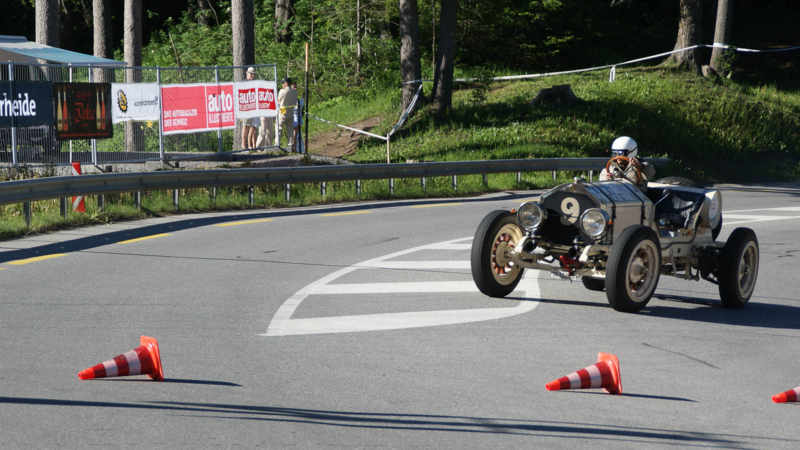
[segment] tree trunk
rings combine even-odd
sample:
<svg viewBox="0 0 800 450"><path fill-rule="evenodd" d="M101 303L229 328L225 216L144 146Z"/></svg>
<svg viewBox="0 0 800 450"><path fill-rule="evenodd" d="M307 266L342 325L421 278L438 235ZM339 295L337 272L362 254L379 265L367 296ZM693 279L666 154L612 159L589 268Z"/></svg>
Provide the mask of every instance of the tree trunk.
<svg viewBox="0 0 800 450"><path fill-rule="evenodd" d="M292 41L292 34L290 26L290 21L293 16L294 7L293 0L276 0L275 21L275 38L277 43L288 43Z"/></svg>
<svg viewBox="0 0 800 450"><path fill-rule="evenodd" d="M59 19L58 0L35 0L36 16L36 43L57 47L59 46ZM55 68L48 68L43 71L43 76L50 81L61 81L61 71ZM46 60L40 59L38 61L43 64L50 63Z"/></svg>
<svg viewBox="0 0 800 450"><path fill-rule="evenodd" d="M55 47L59 47L59 37L58 33L59 27L59 19L58 0L35 0L36 16L36 42L42 44Z"/></svg>
<svg viewBox="0 0 800 450"><path fill-rule="evenodd" d="M110 59L113 59L111 12L110 0L93 0L93 54L98 57ZM96 69L94 75L94 81L99 82L111 81L106 69Z"/></svg>
<svg viewBox="0 0 800 450"><path fill-rule="evenodd" d="M718 43L728 45L730 41L730 37L732 22L732 12L733 2L729 0L719 0L715 27L714 44ZM721 74L727 70L727 63L725 55L725 49L714 47L712 54L710 65L716 71Z"/></svg>
<svg viewBox="0 0 800 450"><path fill-rule="evenodd" d="M399 30L401 41L400 55L401 57L401 75L403 83L421 79L421 65L419 43L418 6L417 0L399 0ZM401 110L404 111L410 104L416 91L421 83L402 84Z"/></svg>
<svg viewBox="0 0 800 450"><path fill-rule="evenodd" d="M702 43L702 0L680 0L680 19L677 39L674 50L690 47ZM675 62L679 66L688 67L697 73L700 73L700 49L696 49L687 51L676 53L669 57L666 62Z"/></svg>
<svg viewBox="0 0 800 450"><path fill-rule="evenodd" d="M355 72L356 84L360 84L361 61L362 57L361 37L361 0L357 0L356 5L356 67ZM400 14L402 22L402 4L403 0L401 0L401 10ZM402 24L401 22L401 34L402 36Z"/></svg>
<svg viewBox="0 0 800 450"><path fill-rule="evenodd" d="M254 17L253 0L232 0L232 7L233 63L236 66L245 66L254 64L255 60L255 46ZM241 81L246 79L245 72L246 68L238 69L234 72L235 81Z"/></svg>
<svg viewBox="0 0 800 450"><path fill-rule="evenodd" d="M452 91L454 68L455 44L455 37L457 21L458 0L441 0L441 5L439 39L439 43L437 53L437 60L434 79L433 93L434 110L440 114L446 114L452 103Z"/></svg>
<svg viewBox="0 0 800 450"><path fill-rule="evenodd" d="M253 0L233 0L231 9L232 13L233 55L233 62L234 66L246 66L254 64L255 60L255 41ZM242 149L243 145L241 141L242 125L238 120L234 131L233 150ZM242 81L246 79L246 67L234 69L234 79L237 81Z"/></svg>
<svg viewBox="0 0 800 450"><path fill-rule="evenodd" d="M136 83L141 82L141 71L138 67L142 66L142 0L125 0L124 9L124 58L129 68L125 70L125 81L128 83ZM144 137L141 124L134 122L126 122L126 152L136 152L143 151L144 145ZM130 69L131 66L138 69Z"/></svg>
<svg viewBox="0 0 800 450"><path fill-rule="evenodd" d="M207 0L196 0L196 11L197 13L196 18L197 25L208 26L210 23L209 9L208 7ZM188 6L192 7L191 0Z"/></svg>

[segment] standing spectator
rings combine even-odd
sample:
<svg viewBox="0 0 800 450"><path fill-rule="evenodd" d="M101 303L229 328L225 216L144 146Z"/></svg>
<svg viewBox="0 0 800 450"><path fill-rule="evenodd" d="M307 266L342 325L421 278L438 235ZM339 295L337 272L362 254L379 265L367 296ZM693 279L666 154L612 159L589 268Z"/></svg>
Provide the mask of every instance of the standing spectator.
<svg viewBox="0 0 800 450"><path fill-rule="evenodd" d="M305 150L301 131L303 115L304 101L298 94L297 106L294 111L294 133L293 133L295 145L298 153L306 153L306 148ZM293 90L297 91L296 82L292 81L291 85Z"/></svg>
<svg viewBox="0 0 800 450"><path fill-rule="evenodd" d="M257 130L261 123L261 118L255 117L257 118L246 119L242 119L243 124L242 131L242 147L245 149L249 149L256 148L256 142ZM254 80L256 72L254 67L248 67L246 74L247 81Z"/></svg>
<svg viewBox="0 0 800 450"><path fill-rule="evenodd" d="M291 88L292 80L287 77L283 79L282 88L278 95L279 108L280 108L278 116L280 133L285 134L287 141L287 147L290 152L294 152L293 141L294 125L294 110L297 104L297 91Z"/></svg>
<svg viewBox="0 0 800 450"><path fill-rule="evenodd" d="M266 147L273 145L274 141L275 127L275 117L260 117L261 125L258 130L258 135L256 143L256 148L259 148L263 146Z"/></svg>

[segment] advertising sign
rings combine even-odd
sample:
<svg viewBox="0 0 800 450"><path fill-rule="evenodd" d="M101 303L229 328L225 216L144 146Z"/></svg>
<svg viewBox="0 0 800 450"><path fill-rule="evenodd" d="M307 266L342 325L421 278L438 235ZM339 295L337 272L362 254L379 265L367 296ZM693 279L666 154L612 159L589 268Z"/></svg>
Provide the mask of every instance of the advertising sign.
<svg viewBox="0 0 800 450"><path fill-rule="evenodd" d="M277 96L276 83L271 81L252 80L248 81L234 83L235 99L235 111L237 119L242 119L258 117L277 117L277 111L276 104Z"/></svg>
<svg viewBox="0 0 800 450"><path fill-rule="evenodd" d="M112 116L109 104L111 97L111 83L53 83L55 111L55 137L60 140L73 139L98 139L111 138L113 135Z"/></svg>
<svg viewBox="0 0 800 450"><path fill-rule="evenodd" d="M190 84L162 86L161 91L164 135L206 131L215 131L221 129L235 128L234 113L233 83L225 84Z"/></svg>
<svg viewBox="0 0 800 450"><path fill-rule="evenodd" d="M47 125L52 124L54 120L53 95L53 84L48 82L35 83L27 82L0 82L0 127L21 127Z"/></svg>
<svg viewBox="0 0 800 450"><path fill-rule="evenodd" d="M160 92L158 84L152 83L111 83L111 89L113 102L112 111L112 123L116 124L128 121L156 121L160 120L160 104L159 102Z"/></svg>

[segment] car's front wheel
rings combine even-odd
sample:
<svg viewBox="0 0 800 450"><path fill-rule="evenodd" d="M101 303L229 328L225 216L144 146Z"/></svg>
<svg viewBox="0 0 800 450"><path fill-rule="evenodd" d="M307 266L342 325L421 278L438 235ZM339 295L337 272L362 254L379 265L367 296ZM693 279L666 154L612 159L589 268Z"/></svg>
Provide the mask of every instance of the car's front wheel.
<svg viewBox="0 0 800 450"><path fill-rule="evenodd" d="M508 256L509 252L519 244L523 236L522 231L517 224L515 215L507 211L498 210L492 212L483 219L477 230L473 241L471 255L471 268L474 281L481 292L492 297L504 297L514 291L522 277L524 269L515 264Z"/></svg>
<svg viewBox="0 0 800 450"><path fill-rule="evenodd" d="M605 287L609 303L615 310L625 312L636 312L642 309L650 300L659 281L660 271L661 252L658 238L654 230L648 227L640 225L635 225L627 228L619 235L610 252L607 266Z"/></svg>

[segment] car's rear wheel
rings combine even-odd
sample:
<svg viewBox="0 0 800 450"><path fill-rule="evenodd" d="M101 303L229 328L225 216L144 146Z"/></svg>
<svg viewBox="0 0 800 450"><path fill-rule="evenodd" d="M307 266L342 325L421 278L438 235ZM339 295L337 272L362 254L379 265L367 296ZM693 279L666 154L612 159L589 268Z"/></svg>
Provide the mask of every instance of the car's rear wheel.
<svg viewBox="0 0 800 450"><path fill-rule="evenodd" d="M718 277L720 297L724 306L728 308L742 308L747 304L753 292L756 282L760 259L759 246L754 230L747 228L737 228L732 232L719 257L719 268Z"/></svg>
<svg viewBox="0 0 800 450"><path fill-rule="evenodd" d="M471 256L471 268L474 281L481 292L492 297L504 297L514 291L522 277L524 269L515 264L508 256L508 252L516 247L523 237L522 231L517 224L515 215L507 211L493 211L483 219L476 232L473 242Z"/></svg>
<svg viewBox="0 0 800 450"><path fill-rule="evenodd" d="M582 276L582 281L583 285L588 289L594 291L601 291L605 290L605 286L606 280L601 278L594 278L586 276Z"/></svg>
<svg viewBox="0 0 800 450"><path fill-rule="evenodd" d="M651 228L640 225L627 227L620 235L613 246L609 255L606 274L606 292L609 303L615 310L625 312L636 312L640 310L648 303L654 292L658 283L660 271L661 252L657 235Z"/></svg>

